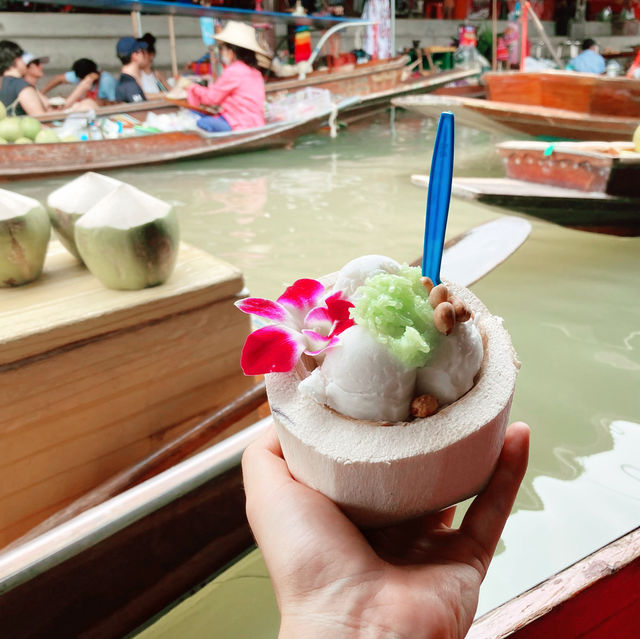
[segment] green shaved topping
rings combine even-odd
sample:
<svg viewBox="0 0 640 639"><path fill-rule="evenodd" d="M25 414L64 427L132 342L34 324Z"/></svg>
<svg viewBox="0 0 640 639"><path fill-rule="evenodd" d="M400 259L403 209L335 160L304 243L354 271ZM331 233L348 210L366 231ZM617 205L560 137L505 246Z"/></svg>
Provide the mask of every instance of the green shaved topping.
<svg viewBox="0 0 640 639"><path fill-rule="evenodd" d="M352 316L356 323L364 327L380 342L386 345L392 353L404 364L409 367L422 367L427 363L430 351L436 346L440 336L433 324L433 309L429 303L427 291L421 281L421 272L419 268L403 265L397 274L381 273L370 278L357 290L358 298L352 311Z"/></svg>

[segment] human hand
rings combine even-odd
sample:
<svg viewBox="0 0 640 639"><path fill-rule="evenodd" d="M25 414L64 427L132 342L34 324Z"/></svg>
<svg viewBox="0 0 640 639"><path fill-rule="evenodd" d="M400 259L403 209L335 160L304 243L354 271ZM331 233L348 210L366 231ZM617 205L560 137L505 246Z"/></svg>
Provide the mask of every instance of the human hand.
<svg viewBox="0 0 640 639"><path fill-rule="evenodd" d="M464 637L472 623L477 605L479 588L489 565L527 466L529 435L529 426L518 421L507 429L504 445L495 471L487 487L473 502L458 529L451 528L455 507L407 522L377 530L361 531L325 496L294 480L287 469L274 428L249 447L242 458L248 519L269 570L281 614L280 637L395 637Z"/></svg>
<svg viewBox="0 0 640 639"><path fill-rule="evenodd" d="M200 106L201 102L201 95L203 87L195 83L193 83L187 87L187 92L186 97L188 105L195 108Z"/></svg>

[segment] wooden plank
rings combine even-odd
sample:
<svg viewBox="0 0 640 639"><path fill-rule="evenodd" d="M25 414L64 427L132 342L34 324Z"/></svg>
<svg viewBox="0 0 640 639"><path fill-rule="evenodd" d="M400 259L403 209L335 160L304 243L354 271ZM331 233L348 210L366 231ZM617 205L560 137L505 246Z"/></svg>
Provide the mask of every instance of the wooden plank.
<svg viewBox="0 0 640 639"><path fill-rule="evenodd" d="M55 244L47 258L45 276L31 285L0 291L4 303L0 312L0 402L4 408L0 416L0 547L110 476L161 447L165 439L179 435L181 425L188 418L222 406L254 383L239 370L239 353L250 328L250 321L233 306L244 285L239 270L193 247L182 245L175 273L165 285L141 291L110 291Z"/></svg>
<svg viewBox="0 0 640 639"><path fill-rule="evenodd" d="M542 637L576 637L630 639L637 637L640 602L640 528L635 530L608 545L530 590L476 620L468 635L468 639L536 639Z"/></svg>
<svg viewBox="0 0 640 639"><path fill-rule="evenodd" d="M198 307L238 294L244 286L240 270L192 246L181 244L174 273L164 285L136 291L113 291L105 288L56 241L51 241L42 276L34 282L20 287L0 290L0 370L11 364L35 355L40 355L65 345L82 341Z"/></svg>

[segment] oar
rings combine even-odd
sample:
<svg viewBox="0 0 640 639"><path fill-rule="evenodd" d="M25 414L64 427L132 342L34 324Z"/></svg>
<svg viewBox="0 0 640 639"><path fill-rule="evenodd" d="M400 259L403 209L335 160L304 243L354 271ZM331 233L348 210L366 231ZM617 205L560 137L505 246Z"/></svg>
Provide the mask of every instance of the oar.
<svg viewBox="0 0 640 639"><path fill-rule="evenodd" d="M174 465L183 460L207 443L230 425L251 413L268 400L263 381L224 407L208 415L196 423L186 432L142 460L118 473L51 516L8 546L3 552L35 538L70 519ZM445 243L442 264L442 270L446 278L467 286L481 278L502 262L524 242L531 229L530 223L520 218L505 216L461 233ZM423 258L418 258L412 265L418 266Z"/></svg>

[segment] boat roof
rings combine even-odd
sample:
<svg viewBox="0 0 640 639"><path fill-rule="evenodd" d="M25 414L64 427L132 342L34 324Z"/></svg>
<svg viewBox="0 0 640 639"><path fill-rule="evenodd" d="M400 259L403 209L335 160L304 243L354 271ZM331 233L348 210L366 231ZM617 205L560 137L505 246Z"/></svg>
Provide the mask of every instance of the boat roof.
<svg viewBox="0 0 640 639"><path fill-rule="evenodd" d="M355 26L363 22L359 19L330 16L317 16L313 15L295 16L290 13L251 10L227 7L210 7L183 2L172 2L161 0L32 0L37 3L98 9L109 11L136 12L151 14L218 18L224 20L254 21L264 23L286 23L301 26L312 26L318 28L325 28L340 24L351 24Z"/></svg>

